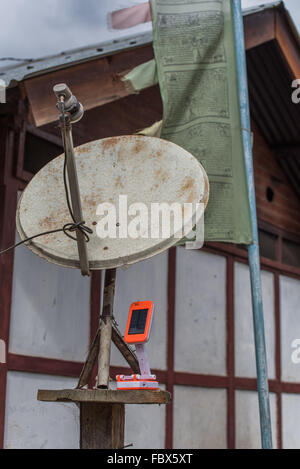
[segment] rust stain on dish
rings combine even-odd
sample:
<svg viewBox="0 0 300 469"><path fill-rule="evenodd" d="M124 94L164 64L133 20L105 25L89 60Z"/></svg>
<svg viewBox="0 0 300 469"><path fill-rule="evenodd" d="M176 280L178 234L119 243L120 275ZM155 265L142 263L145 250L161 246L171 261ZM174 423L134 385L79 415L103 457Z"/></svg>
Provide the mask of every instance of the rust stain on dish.
<svg viewBox="0 0 300 469"><path fill-rule="evenodd" d="M165 182L167 181L169 177L169 173L168 172L163 170L162 168L159 168L155 170L154 173L156 177L157 180L158 178L161 182ZM158 186L159 185L155 186L158 187Z"/></svg>
<svg viewBox="0 0 300 469"><path fill-rule="evenodd" d="M196 193L194 189L194 187L190 192L189 196L187 200L188 203L191 203L195 201L196 199Z"/></svg>
<svg viewBox="0 0 300 469"><path fill-rule="evenodd" d="M87 145L83 145L83 146L76 147L75 151L78 155L82 155L80 154L87 152Z"/></svg>
<svg viewBox="0 0 300 469"><path fill-rule="evenodd" d="M101 141L101 146L103 151L104 151L116 145L116 142L118 139L114 137L115 138L108 138Z"/></svg>
<svg viewBox="0 0 300 469"><path fill-rule="evenodd" d="M39 227L44 230L47 231L54 229L56 229L56 227L54 227L55 221L55 219L51 217L48 216L44 218L39 222Z"/></svg>
<svg viewBox="0 0 300 469"><path fill-rule="evenodd" d="M121 176L118 176L115 182L115 186L116 188L119 187L123 189L124 187L124 185L122 181Z"/></svg>
<svg viewBox="0 0 300 469"><path fill-rule="evenodd" d="M152 153L153 157L160 158L161 158L162 154L163 156L163 152L161 149L157 151L153 154Z"/></svg>
<svg viewBox="0 0 300 469"><path fill-rule="evenodd" d="M137 153L141 153L144 148L144 143L143 139L137 139L137 140L134 146L133 151L133 152L139 154Z"/></svg>
<svg viewBox="0 0 300 469"><path fill-rule="evenodd" d="M52 225L53 221L54 220L50 217L48 216L44 218L40 223L41 224L44 226L49 227Z"/></svg>
<svg viewBox="0 0 300 469"><path fill-rule="evenodd" d="M167 172L163 172L161 176L161 178L162 182L166 182L168 180L169 176Z"/></svg>
<svg viewBox="0 0 300 469"><path fill-rule="evenodd" d="M186 192L194 190L194 188L195 182L193 178L189 176L186 176L184 180L184 182L180 190L179 195L181 196L185 194Z"/></svg>
<svg viewBox="0 0 300 469"><path fill-rule="evenodd" d="M62 228L65 224L71 222L70 215L67 209L63 208L51 213L50 215L43 218L39 223L39 228L43 231L50 231L56 229Z"/></svg>
<svg viewBox="0 0 300 469"><path fill-rule="evenodd" d="M101 202L100 197L98 200L98 204L96 198L92 196L93 197L83 196L82 199L84 203L84 207L88 208L91 207L95 207Z"/></svg>

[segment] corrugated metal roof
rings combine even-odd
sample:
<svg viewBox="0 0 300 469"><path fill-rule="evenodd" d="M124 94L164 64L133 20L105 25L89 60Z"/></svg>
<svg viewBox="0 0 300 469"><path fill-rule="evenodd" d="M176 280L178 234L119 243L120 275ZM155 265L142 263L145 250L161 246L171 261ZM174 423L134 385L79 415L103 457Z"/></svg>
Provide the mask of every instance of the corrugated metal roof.
<svg viewBox="0 0 300 469"><path fill-rule="evenodd" d="M277 1L269 3L258 5L256 6L247 8L243 10L243 15L247 15L261 12L269 9L276 8L283 6L284 8L284 2L282 1Z"/></svg>
<svg viewBox="0 0 300 469"><path fill-rule="evenodd" d="M0 68L0 78L5 81L6 85L10 87L16 86L17 82L36 76L56 70L73 66L79 63L110 55L126 50L151 43L153 39L152 31L135 35L131 35L127 37L110 41L100 43L82 48L66 51L59 54L53 55L30 61L26 61L11 65L6 67ZM281 0L276 2L261 5L257 7L248 8L243 11L244 15L254 14L272 8L277 8L285 5Z"/></svg>
<svg viewBox="0 0 300 469"><path fill-rule="evenodd" d="M82 48L66 51L57 55L49 56L30 61L26 61L6 67L0 68L0 79L5 80L6 86L13 87L19 82L30 77L36 76L56 70L66 68L77 64L117 53L120 51L126 50L151 43L153 39L152 32L147 32L137 35L132 35L121 39L117 39L100 43Z"/></svg>

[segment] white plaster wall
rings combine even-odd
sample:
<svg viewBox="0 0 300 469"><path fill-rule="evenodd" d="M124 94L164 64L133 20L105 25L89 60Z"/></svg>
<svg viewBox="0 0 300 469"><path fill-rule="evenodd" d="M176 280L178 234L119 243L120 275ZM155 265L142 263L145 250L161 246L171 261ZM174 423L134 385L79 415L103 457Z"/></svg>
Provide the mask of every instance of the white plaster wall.
<svg viewBox="0 0 300 469"><path fill-rule="evenodd" d="M152 325L150 340L146 346L151 368L166 369L167 313L168 304L167 293L168 259L168 253L164 253L160 255L134 265L126 269L117 269L116 290L114 308L114 314L120 330L124 336L130 305L136 301L150 300L154 302L155 309L155 313ZM112 349L111 364L117 366L128 366L126 362L113 344Z"/></svg>
<svg viewBox="0 0 300 469"><path fill-rule="evenodd" d="M226 375L226 370L226 261L224 257L200 251L187 250L183 248L177 248L176 298L175 309L175 371L184 371L196 373Z"/></svg>
<svg viewBox="0 0 300 469"><path fill-rule="evenodd" d="M283 432L282 436L283 440L283 449L300 449L300 433L299 429L300 415L300 395L290 394L282 394L282 424Z"/></svg>
<svg viewBox="0 0 300 469"><path fill-rule="evenodd" d="M259 412L258 397L257 392L247 391L237 391L235 396L236 402L235 414L236 418L236 449L257 449L261 448ZM277 432L276 399L276 395L270 392L270 405L272 424L272 434L273 448L277 448Z"/></svg>
<svg viewBox="0 0 300 469"><path fill-rule="evenodd" d="M256 377L256 369L252 311L251 290L249 267L240 263L236 263L234 271L234 282L235 330L235 370L236 376L245 377ZM262 284L263 304L268 367L268 372L269 378L275 378L275 327L274 304L274 277L272 273L261 271Z"/></svg>
<svg viewBox="0 0 300 469"><path fill-rule="evenodd" d="M185 448L196 449L224 449L227 445L226 429L227 425L226 394L226 390L220 389L210 389L194 387L180 386L175 386L174 395L174 448L185 449Z"/></svg>
<svg viewBox="0 0 300 469"><path fill-rule="evenodd" d="M281 335L281 366L282 380L290 382L300 382L300 364L293 363L292 358L292 354L295 350L292 346L292 342L296 339L300 339L300 281L298 280L282 276L280 279L280 303Z"/></svg>
<svg viewBox="0 0 300 469"><path fill-rule="evenodd" d="M61 403L46 403L37 401L37 393L38 389L54 389L75 388L76 379L58 377L17 372L8 372L5 425L5 436L4 447L7 449L75 449L79 448L79 412L77 406L73 404Z"/></svg>
<svg viewBox="0 0 300 469"><path fill-rule="evenodd" d="M24 355L48 357L73 361L84 361L89 343L89 320L90 280L81 276L79 270L58 267L40 258L24 246L19 246L15 252L10 337L10 352Z"/></svg>

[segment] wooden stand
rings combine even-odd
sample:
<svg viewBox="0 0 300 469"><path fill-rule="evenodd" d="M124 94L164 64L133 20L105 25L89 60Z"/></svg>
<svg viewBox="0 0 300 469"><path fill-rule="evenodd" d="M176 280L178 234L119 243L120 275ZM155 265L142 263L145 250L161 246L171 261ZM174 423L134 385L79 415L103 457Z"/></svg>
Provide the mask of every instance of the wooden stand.
<svg viewBox="0 0 300 469"><path fill-rule="evenodd" d="M138 360L135 354L132 350L125 342L121 334L114 323L113 316L114 297L116 276L116 269L110 269L105 272L105 278L103 304L102 314L100 319L100 323L99 327L78 381L77 389L81 389L89 383L94 366L98 358L97 388L102 389L109 389L109 373L110 363L111 341L115 344L135 374L139 374L140 370Z"/></svg>
<svg viewBox="0 0 300 469"><path fill-rule="evenodd" d="M72 390L38 390L38 400L46 402L71 402L80 406L80 449L120 449L124 447L125 404L167 404L172 400L169 392L159 390L155 391L147 390L109 390L109 374L111 341L113 341L132 369L134 373L140 374L139 363L135 354L126 343L114 323L113 316L113 309L116 273L116 269L106 270L105 279L103 309L98 330L79 378L77 388ZM98 366L97 389L83 389L89 382L98 356Z"/></svg>
<svg viewBox="0 0 300 469"><path fill-rule="evenodd" d="M117 391L113 390L76 390L38 390L38 400L45 402L69 402L76 403L80 408L80 449L122 449L124 445L125 404L168 404L171 400L171 396L168 392L159 390L159 391L144 390L132 391L121 390Z"/></svg>

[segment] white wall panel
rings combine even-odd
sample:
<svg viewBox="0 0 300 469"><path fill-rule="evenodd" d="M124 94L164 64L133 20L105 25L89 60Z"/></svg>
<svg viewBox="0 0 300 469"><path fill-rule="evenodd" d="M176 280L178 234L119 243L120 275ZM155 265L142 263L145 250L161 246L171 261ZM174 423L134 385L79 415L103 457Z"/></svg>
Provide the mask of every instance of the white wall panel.
<svg viewBox="0 0 300 469"><path fill-rule="evenodd" d="M234 273L234 284L235 326L235 372L236 376L247 377L256 377L256 368L254 339L252 310L251 291L249 267L240 263L236 263ZM262 283L263 303L268 366L268 370L269 378L275 378L275 327L274 304L274 277L272 273L261 271Z"/></svg>
<svg viewBox="0 0 300 469"><path fill-rule="evenodd" d="M151 368L166 369L166 344L167 332L166 327L168 302L167 295L168 257L168 253L164 253L145 261L135 264L127 269L117 269L116 290L114 308L114 314L120 330L122 334L124 334L130 306L133 302L137 301L150 300L154 302L155 308L155 313L151 331L150 342L146 346ZM112 351L111 364L117 366L127 366L127 364L113 344Z"/></svg>
<svg viewBox="0 0 300 469"><path fill-rule="evenodd" d="M226 427L227 429L226 417L227 413L226 408L226 390L220 389L210 389L197 387L175 386L174 393L174 448L207 449L223 449L227 447Z"/></svg>
<svg viewBox="0 0 300 469"><path fill-rule="evenodd" d="M285 449L300 449L300 432L299 428L300 416L300 395L290 394L282 394L282 411L283 447Z"/></svg>
<svg viewBox="0 0 300 469"><path fill-rule="evenodd" d="M236 414L236 449L257 449L261 448L260 425L258 399L257 392L247 391L237 391L235 395L236 401L235 416ZM270 404L272 424L272 432L273 448L277 448L277 426L276 403L276 398L275 394L270 393Z"/></svg>
<svg viewBox="0 0 300 469"><path fill-rule="evenodd" d="M175 325L175 370L207 374L226 374L226 261L224 257L210 254L202 251L187 250L183 248L177 248L177 255Z"/></svg>
<svg viewBox="0 0 300 469"><path fill-rule="evenodd" d="M40 258L24 246L19 246L15 252L10 337L10 352L18 354L48 357L74 361L84 361L88 349L89 339L89 318L90 280L81 276L79 270L69 269L55 266Z"/></svg>
<svg viewBox="0 0 300 469"><path fill-rule="evenodd" d="M282 276L280 279L280 307L281 315L280 313L281 323L281 367L282 381L299 382L300 380L300 364L293 363L292 354L296 349L291 347L295 339L300 339L300 281L290 278Z"/></svg>
<svg viewBox="0 0 300 469"><path fill-rule="evenodd" d="M4 444L6 449L77 449L79 446L79 412L77 406L73 404L61 403L46 403L37 401L37 389L58 389L71 388L75 387L76 380L70 378L66 378L17 372L8 372L5 425L5 440Z"/></svg>

